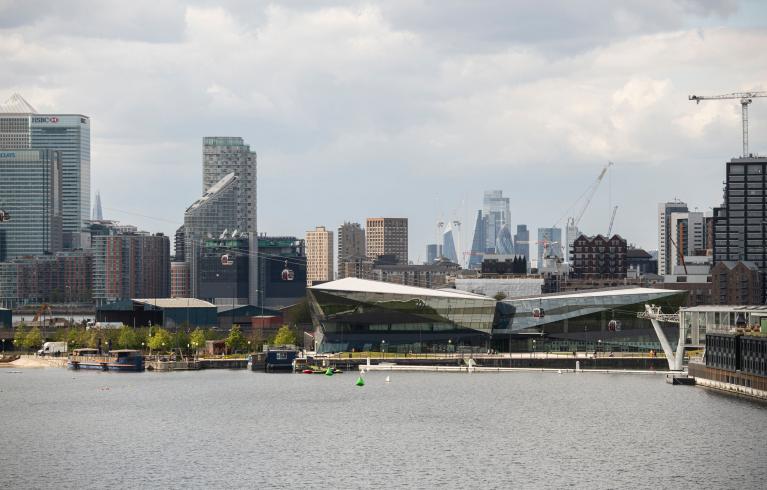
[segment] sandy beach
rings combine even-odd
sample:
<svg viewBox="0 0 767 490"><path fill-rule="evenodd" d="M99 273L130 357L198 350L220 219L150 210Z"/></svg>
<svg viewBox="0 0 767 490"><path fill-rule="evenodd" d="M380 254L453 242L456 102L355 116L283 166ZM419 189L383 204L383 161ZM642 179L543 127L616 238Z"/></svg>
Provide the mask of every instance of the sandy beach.
<svg viewBox="0 0 767 490"><path fill-rule="evenodd" d="M18 359L9 363L0 363L0 368L36 368L59 367L66 367L66 357L52 358L43 358L31 355L23 355Z"/></svg>

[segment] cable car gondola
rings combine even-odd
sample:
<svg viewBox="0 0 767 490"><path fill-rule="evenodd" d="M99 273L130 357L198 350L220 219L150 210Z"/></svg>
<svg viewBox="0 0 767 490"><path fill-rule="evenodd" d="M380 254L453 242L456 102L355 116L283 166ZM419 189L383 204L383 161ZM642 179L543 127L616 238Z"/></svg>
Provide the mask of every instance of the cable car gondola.
<svg viewBox="0 0 767 490"><path fill-rule="evenodd" d="M0 209L0 222L10 221L10 214L2 209Z"/></svg>
<svg viewBox="0 0 767 490"><path fill-rule="evenodd" d="M608 330L611 331L620 331L622 326L620 320L610 320L608 323Z"/></svg>
<svg viewBox="0 0 767 490"><path fill-rule="evenodd" d="M229 266L233 265L234 261L232 257L229 256L231 255L225 254L221 256L221 265L224 266Z"/></svg>
<svg viewBox="0 0 767 490"><path fill-rule="evenodd" d="M288 268L288 262L289 261L285 260L284 267L283 271L282 269L281 277L283 281L293 281L295 276L294 271Z"/></svg>
<svg viewBox="0 0 767 490"><path fill-rule="evenodd" d="M541 319L545 317L545 312L544 308L539 307L534 309L533 310L533 318L537 319Z"/></svg>

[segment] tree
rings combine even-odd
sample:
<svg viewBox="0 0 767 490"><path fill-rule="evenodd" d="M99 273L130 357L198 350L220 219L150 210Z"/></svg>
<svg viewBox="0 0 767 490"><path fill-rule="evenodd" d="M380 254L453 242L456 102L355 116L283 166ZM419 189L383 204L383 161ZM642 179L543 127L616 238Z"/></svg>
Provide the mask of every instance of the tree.
<svg viewBox="0 0 767 490"><path fill-rule="evenodd" d="M494 295L494 299L498 301L501 301L507 298L506 294L502 292L499 292Z"/></svg>
<svg viewBox="0 0 767 490"><path fill-rule="evenodd" d="M43 338L40 331L38 327L34 327L30 332L26 334L25 338L23 343L26 348L34 350L40 348L43 342Z"/></svg>
<svg viewBox="0 0 767 490"><path fill-rule="evenodd" d="M239 325L234 325L230 330L229 334L225 342L227 346L231 352L237 352L240 350L244 349L247 343L244 337L241 332Z"/></svg>
<svg viewBox="0 0 767 490"><path fill-rule="evenodd" d="M120 328L117 340L117 344L120 348L127 349L134 348L138 346L137 337L136 333L133 328L125 325Z"/></svg>
<svg viewBox="0 0 767 490"><path fill-rule="evenodd" d="M21 322L16 328L14 335L14 349L19 350L25 347L26 335L27 335L25 323Z"/></svg>
<svg viewBox="0 0 767 490"><path fill-rule="evenodd" d="M297 338L295 332L287 325L283 325L277 332L272 343L276 345L280 345L297 344Z"/></svg>
<svg viewBox="0 0 767 490"><path fill-rule="evenodd" d="M198 327L191 333L190 338L190 343L193 348L199 349L205 347L206 336L205 331Z"/></svg>
<svg viewBox="0 0 767 490"><path fill-rule="evenodd" d="M148 345L150 349L155 350L163 350L171 347L172 336L168 331L162 328L156 329L148 340Z"/></svg>

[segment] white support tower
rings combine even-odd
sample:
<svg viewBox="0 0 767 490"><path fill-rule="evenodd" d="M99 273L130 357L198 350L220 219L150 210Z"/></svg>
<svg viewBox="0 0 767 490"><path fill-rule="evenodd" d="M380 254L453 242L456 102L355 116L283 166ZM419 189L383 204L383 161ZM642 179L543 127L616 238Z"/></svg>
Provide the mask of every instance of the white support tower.
<svg viewBox="0 0 767 490"><path fill-rule="evenodd" d="M637 313L637 318L650 320L666 356L670 371L681 371L683 368L683 364L685 337L685 333L681 322L679 313L673 314L663 314L660 306L652 305L645 305L645 311ZM661 322L671 323L675 323L679 324L679 335L676 352L673 351L671 346L660 325Z"/></svg>

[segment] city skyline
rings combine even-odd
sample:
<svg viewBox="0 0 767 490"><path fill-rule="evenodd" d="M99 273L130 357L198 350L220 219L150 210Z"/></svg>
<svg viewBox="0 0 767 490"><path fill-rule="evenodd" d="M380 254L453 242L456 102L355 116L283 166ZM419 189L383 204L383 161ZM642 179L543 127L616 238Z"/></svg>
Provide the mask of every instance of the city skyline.
<svg viewBox="0 0 767 490"><path fill-rule="evenodd" d="M693 93L713 94L765 88L765 55L748 49L765 41L763 6L753 2L715 2L703 6L671 1L662 5L603 5L607 27L597 31L577 12L566 8L537 13L524 2L511 6L478 5L474 10L447 3L434 21L426 10L395 3L362 7L354 2L312 7L246 8L238 4L182 6L171 1L165 9L132 8L120 16L94 8L88 30L74 22L83 7L26 10L20 5L5 12L0 38L8 63L0 78L0 100L20 92L40 113L83 113L92 118L92 190L100 188L105 217L171 236L181 222L185 207L199 197L200 138L210 135L242 136L260 156L259 196L266 205L258 209L259 228L270 234L300 235L320 223L332 228L370 216L404 216L410 221L409 257L422 263L438 217L461 220L463 249L470 247L474 217L486 188L498 188L511 198L511 227L523 222L532 230L553 225L609 159L616 163L579 227L588 235L606 232L613 204L620 205L613 228L630 242L650 250L656 241L655 205L677 197L703 212L720 205L721 162L740 153L738 102L691 104L686 96ZM751 106L752 151L767 154L767 106L759 100ZM521 25L485 30L479 19L518 18ZM545 37L520 26L546 17ZM252 68L228 69L234 56L245 54ZM76 59L59 46L76 45L83 55ZM315 199L317 189L344 189ZM749 63L739 62L736 52L748 53ZM58 75L49 79L39 76L53 68ZM357 186L360 176L377 185ZM169 62L179 76L165 76ZM308 85L312 73L324 82ZM128 99L115 105L117 91ZM679 186L695 175L695 185ZM212 61L210 52L225 54Z"/></svg>

